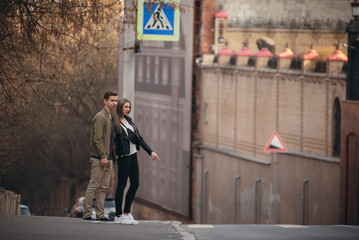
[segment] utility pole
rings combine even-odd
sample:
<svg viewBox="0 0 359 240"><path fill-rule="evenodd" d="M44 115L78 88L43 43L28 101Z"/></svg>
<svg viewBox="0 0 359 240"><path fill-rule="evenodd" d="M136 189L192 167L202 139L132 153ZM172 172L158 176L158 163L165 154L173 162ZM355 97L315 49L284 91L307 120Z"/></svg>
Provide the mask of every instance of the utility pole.
<svg viewBox="0 0 359 240"><path fill-rule="evenodd" d="M126 98L131 101L131 117L133 118L134 109L135 77L135 42L136 38L134 30L136 26L136 9L134 4L134 0L124 0L124 15L120 22L120 28L125 29L123 33L119 33L119 65L118 80L119 96Z"/></svg>

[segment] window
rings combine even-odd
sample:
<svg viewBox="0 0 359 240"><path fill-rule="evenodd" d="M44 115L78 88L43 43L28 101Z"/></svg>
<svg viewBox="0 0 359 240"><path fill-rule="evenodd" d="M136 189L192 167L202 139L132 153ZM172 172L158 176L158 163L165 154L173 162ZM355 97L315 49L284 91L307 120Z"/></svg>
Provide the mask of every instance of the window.
<svg viewBox="0 0 359 240"><path fill-rule="evenodd" d="M334 102L333 111L333 132L332 130L333 138L333 153L332 151L333 156L338 157L340 156L340 139L341 131L340 133L341 127L341 111L340 102L338 98L336 98Z"/></svg>

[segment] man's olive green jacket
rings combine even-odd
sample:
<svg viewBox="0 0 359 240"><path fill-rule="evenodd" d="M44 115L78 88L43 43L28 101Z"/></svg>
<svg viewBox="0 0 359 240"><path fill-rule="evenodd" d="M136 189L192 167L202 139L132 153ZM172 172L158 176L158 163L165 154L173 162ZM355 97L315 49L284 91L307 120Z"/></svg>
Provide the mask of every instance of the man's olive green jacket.
<svg viewBox="0 0 359 240"><path fill-rule="evenodd" d="M90 144L90 152L91 156L101 158L108 158L110 153L111 121L109 114L106 109L107 108L103 108L102 110L95 115L92 121L91 127Z"/></svg>

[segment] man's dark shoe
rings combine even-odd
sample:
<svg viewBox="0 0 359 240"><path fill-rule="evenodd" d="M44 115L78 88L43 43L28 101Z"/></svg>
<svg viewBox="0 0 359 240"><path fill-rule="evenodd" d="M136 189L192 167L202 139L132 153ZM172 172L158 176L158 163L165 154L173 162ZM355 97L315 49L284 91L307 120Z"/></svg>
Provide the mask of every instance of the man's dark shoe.
<svg viewBox="0 0 359 240"><path fill-rule="evenodd" d="M101 222L91 217L87 217L89 218L83 218L83 222L89 222L97 223Z"/></svg>
<svg viewBox="0 0 359 240"><path fill-rule="evenodd" d="M106 217L99 219L95 219L98 221L105 222L111 222L113 221L109 218Z"/></svg>

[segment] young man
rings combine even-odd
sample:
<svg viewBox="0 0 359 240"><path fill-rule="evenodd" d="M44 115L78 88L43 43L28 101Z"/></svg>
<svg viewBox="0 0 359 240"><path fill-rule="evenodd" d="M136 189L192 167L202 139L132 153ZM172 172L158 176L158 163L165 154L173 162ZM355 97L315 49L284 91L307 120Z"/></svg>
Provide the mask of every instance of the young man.
<svg viewBox="0 0 359 240"><path fill-rule="evenodd" d="M91 126L90 145L90 154L91 172L90 181L85 195L85 199L83 217L83 221L110 221L110 219L104 216L104 204L106 193L110 183L111 176L114 157L113 145L114 131L114 125L111 113L117 106L118 98L117 93L113 92L106 92L104 95L104 108L94 116ZM96 198L96 204L95 208L96 214L96 219L91 218L93 198Z"/></svg>

